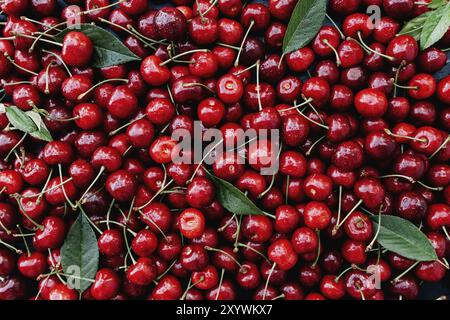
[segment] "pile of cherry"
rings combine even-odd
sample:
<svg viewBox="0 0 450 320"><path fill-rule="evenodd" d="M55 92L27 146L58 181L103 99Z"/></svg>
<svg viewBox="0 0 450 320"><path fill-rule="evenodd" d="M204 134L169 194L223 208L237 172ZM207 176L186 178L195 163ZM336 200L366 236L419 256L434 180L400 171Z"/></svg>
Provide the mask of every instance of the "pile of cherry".
<svg viewBox="0 0 450 320"><path fill-rule="evenodd" d="M422 282L439 282L447 275L450 239L444 227L450 227L450 107L450 75L437 82L432 74L443 68L448 60L444 51L450 45L450 31L434 46L421 52L415 39L408 35L397 35L404 21L428 9L410 0L331 0L327 13L343 24L323 26L308 46L282 56L282 41L296 0L270 0L268 5L232 0L177 0L159 9L149 9L147 0L67 0L64 9L54 0L2 0L0 6L7 19L1 23L0 78L6 99L0 118L0 299L225 299L416 299ZM281 135L280 170L275 176L261 176L259 163L247 165L237 163L236 157L226 154L210 166L171 163L171 151L175 145L170 133L181 127L192 132L195 119L202 121L204 128L220 128L226 139L233 139L237 129L280 129ZM91 286L81 295L65 283L59 255L66 235L81 209L90 220L97 235L101 264ZM376 231L369 216L377 213L400 216L418 225L434 246L439 260L419 263L382 249L376 241ZM62 45L50 37L73 21L110 28L141 61L98 69L92 67L93 45L88 36L75 30L67 34ZM215 186L206 170L240 189L268 215L235 215L225 210L216 197ZM40 114L54 141L46 142L11 128L4 110L11 105ZM368 28L366 6L380 4L383 15L375 29ZM382 287L366 285L373 269L378 270ZM257 150L250 158L271 150Z"/></svg>

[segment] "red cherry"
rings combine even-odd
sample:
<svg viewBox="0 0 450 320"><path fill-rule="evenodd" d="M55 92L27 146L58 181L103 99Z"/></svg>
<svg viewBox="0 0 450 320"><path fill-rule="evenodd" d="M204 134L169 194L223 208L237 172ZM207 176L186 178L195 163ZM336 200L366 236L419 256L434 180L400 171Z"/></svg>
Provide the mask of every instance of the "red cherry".
<svg viewBox="0 0 450 320"><path fill-rule="evenodd" d="M84 33L76 31L71 31L64 36L62 47L61 56L65 63L70 66L79 67L85 66L91 59L94 49L93 44L89 37L84 34Z"/></svg>
<svg viewBox="0 0 450 320"><path fill-rule="evenodd" d="M280 239L273 242L268 249L268 256L270 260L277 264L278 267L283 270L288 270L295 266L298 260L298 257L291 244L288 240Z"/></svg>

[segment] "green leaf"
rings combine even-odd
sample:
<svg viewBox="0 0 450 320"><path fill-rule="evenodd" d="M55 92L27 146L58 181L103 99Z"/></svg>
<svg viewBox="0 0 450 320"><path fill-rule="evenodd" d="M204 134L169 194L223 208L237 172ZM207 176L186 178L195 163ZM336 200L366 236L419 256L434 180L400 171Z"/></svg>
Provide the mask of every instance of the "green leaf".
<svg viewBox="0 0 450 320"><path fill-rule="evenodd" d="M399 35L408 34L418 40L420 39L420 35L423 27L426 20L432 13L432 11L429 11L422 14L407 22L401 30L400 29Z"/></svg>
<svg viewBox="0 0 450 320"><path fill-rule="evenodd" d="M437 9L430 14L427 18L423 26L422 31L420 35L420 45L422 50L423 50L431 46L442 38L447 31L450 26L450 2L446 5Z"/></svg>
<svg viewBox="0 0 450 320"><path fill-rule="evenodd" d="M51 135L51 134L43 122L40 124L40 128L36 131L30 133L30 135L34 137L35 138L49 142L54 140Z"/></svg>
<svg viewBox="0 0 450 320"><path fill-rule="evenodd" d="M283 41L283 53L288 53L303 47L311 41L315 37L322 25L325 18L327 2L326 0L300 0L295 7L290 19Z"/></svg>
<svg viewBox="0 0 450 320"><path fill-rule="evenodd" d="M85 291L92 283L88 281L79 279L77 278L92 279L94 278L98 269L99 257L99 253L96 236L90 224L84 214L80 213L77 219L71 227L68 233L64 243L61 249L61 260L64 273L68 275L68 276L73 275L73 282L75 283L79 280L79 287L74 288L81 292Z"/></svg>
<svg viewBox="0 0 450 320"><path fill-rule="evenodd" d="M378 243L388 250L410 259L418 261L432 261L437 259L437 256L431 243L425 235L414 224L409 221L396 216L388 215L381 215L381 222L380 231L377 238ZM370 217L373 221L374 229L378 229L378 216L375 215Z"/></svg>
<svg viewBox="0 0 450 320"><path fill-rule="evenodd" d="M15 128L23 132L27 133L31 133L37 130L37 127L32 119L23 111L19 108L15 106L9 106L7 107L6 108L6 115L9 121L14 127Z"/></svg>
<svg viewBox="0 0 450 320"><path fill-rule="evenodd" d="M260 209L241 191L228 182L212 175L209 171L207 174L214 184L216 191L216 195L219 201L225 209L237 215L251 215L253 214L258 215L265 213Z"/></svg>
<svg viewBox="0 0 450 320"><path fill-rule="evenodd" d="M431 9L436 9L443 6L447 3L448 3L448 0L432 0L431 3L428 4L428 7Z"/></svg>
<svg viewBox="0 0 450 320"><path fill-rule="evenodd" d="M102 28L92 24L77 24L58 33L55 37L56 41L62 42L67 33L74 30L82 32L90 38L94 46L95 51L92 63L92 67L100 68L123 64L129 62L142 60L133 53L116 37L110 32Z"/></svg>

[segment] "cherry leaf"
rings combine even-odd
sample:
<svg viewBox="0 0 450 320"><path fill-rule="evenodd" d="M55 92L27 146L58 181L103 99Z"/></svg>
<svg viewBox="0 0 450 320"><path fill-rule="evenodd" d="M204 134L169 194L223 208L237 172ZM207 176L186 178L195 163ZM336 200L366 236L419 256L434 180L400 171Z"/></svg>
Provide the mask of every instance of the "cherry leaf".
<svg viewBox="0 0 450 320"><path fill-rule="evenodd" d="M88 279L93 279L97 273L99 261L99 251L96 237L93 229L84 214L80 213L78 217L71 227L68 233L64 243L61 249L61 261L64 273L68 276L68 280L74 288L81 292L85 291L92 283Z"/></svg>
<svg viewBox="0 0 450 320"><path fill-rule="evenodd" d="M327 0L302 0L297 2L290 19L283 41L283 53L285 54L296 50L303 47L311 41L316 35L320 29L325 18L326 14Z"/></svg>
<svg viewBox="0 0 450 320"><path fill-rule="evenodd" d="M433 261L437 259L436 253L431 243L422 231L419 230L414 224L409 221L396 216L388 215L381 215L380 231L377 238L378 243L388 250L410 259L417 261ZM370 217L372 218L375 231L378 227L378 216L375 215Z"/></svg>
<svg viewBox="0 0 450 320"><path fill-rule="evenodd" d="M420 45L422 50L428 48L440 40L445 34L450 26L450 2L444 6L437 9L430 14L427 18L423 26L420 36Z"/></svg>
<svg viewBox="0 0 450 320"><path fill-rule="evenodd" d="M216 194L217 198L224 208L233 213L237 215L260 215L265 213L259 208L240 190L227 181L221 179L207 172L208 176L214 184L216 190Z"/></svg>

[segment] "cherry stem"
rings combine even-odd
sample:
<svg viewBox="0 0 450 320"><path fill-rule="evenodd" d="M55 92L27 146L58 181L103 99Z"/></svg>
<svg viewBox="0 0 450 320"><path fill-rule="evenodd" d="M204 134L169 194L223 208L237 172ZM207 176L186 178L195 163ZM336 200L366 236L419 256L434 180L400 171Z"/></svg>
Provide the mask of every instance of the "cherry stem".
<svg viewBox="0 0 450 320"><path fill-rule="evenodd" d="M220 293L223 281L225 270L226 269L222 268L221 273L219 284L217 291L217 293L215 299L216 300L218 300Z"/></svg>
<svg viewBox="0 0 450 320"><path fill-rule="evenodd" d="M50 182L52 174L53 174L53 167L50 171L45 183L42 189L43 190L45 190L47 187L49 182ZM39 204L43 197L45 193L43 193L41 192L38 197L36 203Z"/></svg>
<svg viewBox="0 0 450 320"><path fill-rule="evenodd" d="M420 181L416 181L418 184L427 189L435 191L441 191L445 188L441 187L433 187L429 186L424 183Z"/></svg>
<svg viewBox="0 0 450 320"><path fill-rule="evenodd" d="M139 212L143 218L145 220L151 223L161 234L164 238L165 239L167 239L167 237L165 233L163 231L156 223L156 222L151 219L150 219L143 214L142 211L139 210Z"/></svg>
<svg viewBox="0 0 450 320"><path fill-rule="evenodd" d="M338 53L336 49L337 48L335 48L331 45L327 39L325 39L321 41L330 48L334 53L336 57L336 65L339 66L341 65L341 61Z"/></svg>
<svg viewBox="0 0 450 320"><path fill-rule="evenodd" d="M218 0L213 0L215 1L212 1L210 6L203 12L202 13L199 11L201 11L199 7L198 10L198 11L200 15L201 13L203 17L215 6Z"/></svg>
<svg viewBox="0 0 450 320"><path fill-rule="evenodd" d="M310 100L309 102L308 100L310 99L307 99L302 93L302 98L306 101L309 106L319 118L320 119L322 124L324 124L324 121L322 117L315 107L312 104Z"/></svg>
<svg viewBox="0 0 450 320"><path fill-rule="evenodd" d="M233 214L230 219L228 219L226 223L222 226L218 228L219 233L220 232L223 232L228 225L230 225L233 219L235 218L236 214Z"/></svg>
<svg viewBox="0 0 450 320"><path fill-rule="evenodd" d="M54 62L53 61L47 65L45 73L45 88L44 92L47 96L50 92L49 87L49 71L52 66L54 66Z"/></svg>
<svg viewBox="0 0 450 320"><path fill-rule="evenodd" d="M19 231L23 241L26 249L27 254L28 258L31 254L28 244L24 235L23 234L22 229L21 229L19 224L17 224L16 227L17 227Z"/></svg>
<svg viewBox="0 0 450 320"><path fill-rule="evenodd" d="M22 202L22 200L18 194L14 195L11 195L12 198L15 198L18 204L20 210L23 215L34 225L39 229L42 231L43 229L44 231L44 227L31 218L23 207L21 200ZM33 194L32 197L36 196L36 194Z"/></svg>
<svg viewBox="0 0 450 320"><path fill-rule="evenodd" d="M260 111L263 109L261 100L260 87L260 81L259 77L260 69L260 61L259 59L256 63L256 87L258 103L259 111Z"/></svg>
<svg viewBox="0 0 450 320"><path fill-rule="evenodd" d="M339 33L342 39L345 39L345 36L338 26L332 18L327 14L326 13L326 18L332 23Z"/></svg>
<svg viewBox="0 0 450 320"><path fill-rule="evenodd" d="M168 268L155 279L158 280L159 280L167 274L172 268L175 264L176 264L177 260L174 260Z"/></svg>
<svg viewBox="0 0 450 320"><path fill-rule="evenodd" d="M401 135L395 134L390 130L386 128L384 130L386 134L387 134L394 137L408 139L413 141L417 141L422 143L426 143L427 142L425 138L421 139L408 136Z"/></svg>
<svg viewBox="0 0 450 320"><path fill-rule="evenodd" d="M444 261L442 261L438 259L436 261L442 265L442 266L448 270L450 267L448 261L444 258L441 259Z"/></svg>
<svg viewBox="0 0 450 320"><path fill-rule="evenodd" d="M3 87L12 86L14 86L24 84L33 84L33 82L29 81L19 81L15 82L7 82L3 84Z"/></svg>
<svg viewBox="0 0 450 320"><path fill-rule="evenodd" d="M312 265L312 266L314 269L317 264L319 260L321 251L321 245L320 230L317 229L316 231L318 240L318 242L317 255Z"/></svg>
<svg viewBox="0 0 450 320"><path fill-rule="evenodd" d="M108 230L110 230L110 216L112 209L113 206L115 202L115 200L114 198L111 202L107 212L107 217L106 222Z"/></svg>
<svg viewBox="0 0 450 320"><path fill-rule="evenodd" d="M152 42L153 44L157 44L168 45L166 41L163 41L167 39L157 40L150 38L147 37L138 32L132 25L127 25L127 28L137 37L143 42L154 49L155 49L153 45L149 44L147 44L144 40Z"/></svg>
<svg viewBox="0 0 450 320"><path fill-rule="evenodd" d="M296 109L300 115L304 117L307 120L313 123L318 126L323 128L327 130L329 130L329 127L312 119L308 117L304 114L298 109Z"/></svg>
<svg viewBox="0 0 450 320"><path fill-rule="evenodd" d="M10 235L12 232L7 228L5 226L1 220L0 223L0 227L8 234L6 235Z"/></svg>
<svg viewBox="0 0 450 320"><path fill-rule="evenodd" d="M0 239L0 244L4 245L7 248L17 253L18 254L22 254L23 252L19 249L7 243Z"/></svg>
<svg viewBox="0 0 450 320"><path fill-rule="evenodd" d="M269 264L271 263L269 259L262 253L254 248L246 244L240 242L237 244L239 247L243 247L250 250L254 252L266 260Z"/></svg>
<svg viewBox="0 0 450 320"><path fill-rule="evenodd" d="M223 139L219 139L221 140L211 148L208 151L203 157L196 167L196 168L193 173L189 180L188 179L187 184L191 182L192 180L196 175L200 167L206 158L207 157L208 157L211 152L216 149L219 145L223 143Z"/></svg>
<svg viewBox="0 0 450 320"><path fill-rule="evenodd" d="M268 277L266 281L263 294L263 299L261 300L265 300L266 296L267 290L269 283L271 277L277 264L275 263L274 262L269 272Z"/></svg>
<svg viewBox="0 0 450 320"><path fill-rule="evenodd" d="M112 136L119 132L123 129L136 122L141 119L145 118L145 115L142 115L138 117L114 130L115 131L112 131L107 135Z"/></svg>
<svg viewBox="0 0 450 320"><path fill-rule="evenodd" d="M69 76L72 77L72 74L70 70L63 60L61 56L53 52L48 50L42 49L42 51L48 54L50 54L52 55L60 61L66 70Z"/></svg>
<svg viewBox="0 0 450 320"><path fill-rule="evenodd" d="M149 204L164 190L173 182L173 179L171 179L167 184L163 185L147 203L143 205L136 209L139 210L140 210L144 208Z"/></svg>
<svg viewBox="0 0 450 320"><path fill-rule="evenodd" d="M217 45L229 48L236 50L239 50L240 48L235 46L220 42L218 42Z"/></svg>
<svg viewBox="0 0 450 320"><path fill-rule="evenodd" d="M366 248L365 252L366 251L367 252L371 250L374 244L378 237L381 227L381 210L382 206L380 206L378 213L378 223L376 232L372 240Z"/></svg>
<svg viewBox="0 0 450 320"><path fill-rule="evenodd" d="M41 38L44 36L49 36L48 33L58 28L59 27L64 25L67 24L67 21L63 21L65 22L62 22L53 26L51 26L46 30L44 32L39 34L38 36L33 42L28 51L30 53L34 51L35 47L39 40L45 41Z"/></svg>
<svg viewBox="0 0 450 320"><path fill-rule="evenodd" d="M179 54L172 57L160 63L159 66L163 66L178 58L183 57L183 56L198 52L209 52L209 50L207 49L193 49L195 50L190 50Z"/></svg>
<svg viewBox="0 0 450 320"><path fill-rule="evenodd" d="M237 253L239 249L238 248L239 236L240 234L242 221L243 215L240 215L238 220L236 216L237 229L235 233L234 235L233 233L233 238L235 238L234 247L233 252Z"/></svg>
<svg viewBox="0 0 450 320"><path fill-rule="evenodd" d="M90 218L86 213L82 207L83 206L78 207L80 208L81 214L83 214L83 215L88 221L95 230L101 235L103 233L100 229Z"/></svg>
<svg viewBox="0 0 450 320"><path fill-rule="evenodd" d="M32 23L40 25L46 28L49 28L52 27L47 24L41 22L37 20L35 20L25 16L21 16L20 19L26 21L32 22ZM63 31L61 30L63 29L53 28L55 31L59 32Z"/></svg>
<svg viewBox="0 0 450 320"><path fill-rule="evenodd" d="M442 226L442 229L444 233L448 240L450 240L450 236L447 230L446 231L446 226Z"/></svg>
<svg viewBox="0 0 450 320"><path fill-rule="evenodd" d="M235 66L237 67L239 64L240 56L243 49L244 44L255 22L252 20L244 36L240 46L239 49L234 65Z"/></svg>
<svg viewBox="0 0 450 320"><path fill-rule="evenodd" d="M83 11L79 12L78 14L80 15L92 13L102 10L110 8L118 5L123 2L128 1L126 0L120 0L118 1L101 7L97 7L93 8Z"/></svg>
<svg viewBox="0 0 450 320"><path fill-rule="evenodd" d="M8 162L8 160L12 153L13 155L14 150L16 150L19 146L25 139L28 134L29 133L24 133L22 137L16 144L8 153L5 157L4 159L6 163L7 160Z"/></svg>
<svg viewBox="0 0 450 320"><path fill-rule="evenodd" d="M39 74L35 72L25 68L19 65L15 62L13 58L11 58L7 52L4 52L4 55L9 62L17 68L32 75L36 76Z"/></svg>
<svg viewBox="0 0 450 320"><path fill-rule="evenodd" d="M136 260L134 258L132 254L131 249L129 245L127 234L126 235L127 228L125 225L123 228L123 232L125 243L127 250L127 252L131 259L133 264L136 264Z"/></svg>
<svg viewBox="0 0 450 320"><path fill-rule="evenodd" d="M399 174L387 174L389 175L384 175L377 177L381 179L388 178L402 178L407 180L411 183L415 183L414 179L408 176Z"/></svg>
<svg viewBox="0 0 450 320"><path fill-rule="evenodd" d="M258 65L256 63L244 69L238 71L233 74L237 76L243 73L252 69Z"/></svg>
<svg viewBox="0 0 450 320"><path fill-rule="evenodd" d="M285 204L288 204L289 188L290 179L290 175L287 175L286 178L286 189L285 200Z"/></svg>
<svg viewBox="0 0 450 320"><path fill-rule="evenodd" d="M342 185L339 186L339 187L338 210L337 216L336 225L339 225L341 217L342 205Z"/></svg>
<svg viewBox="0 0 450 320"><path fill-rule="evenodd" d="M418 263L419 265L419 261L417 261L413 264L403 272L391 281L391 283L395 283L396 282L401 278L411 271Z"/></svg>
<svg viewBox="0 0 450 320"><path fill-rule="evenodd" d="M417 86L406 86L400 85L396 83L394 78L391 78L391 80L394 86L399 88L404 89L419 90L419 87Z"/></svg>
<svg viewBox="0 0 450 320"><path fill-rule="evenodd" d="M402 61L396 70L395 78L394 79L394 83L397 83L398 82L398 78L400 73L400 71L405 64L405 62L403 59ZM394 90L393 95L394 98L397 97L397 88L398 87L394 86Z"/></svg>
<svg viewBox="0 0 450 320"><path fill-rule="evenodd" d="M348 271L355 270L355 265L352 264L351 266L342 271L339 275L335 277L334 281L337 283L341 277L343 277Z"/></svg>
<svg viewBox="0 0 450 320"><path fill-rule="evenodd" d="M432 155L429 156L430 161L436 154L437 154L447 145L450 140L450 134L449 134L444 141L436 150L437 151L434 151Z"/></svg>
<svg viewBox="0 0 450 320"><path fill-rule="evenodd" d="M359 31L357 32L358 36L359 42L362 46L363 48L372 53L376 55L378 55L391 61L393 61L395 58L392 57L377 51L373 49L365 43L361 35L361 32Z"/></svg>
<svg viewBox="0 0 450 320"><path fill-rule="evenodd" d="M76 209L78 205L77 205L73 203L72 202L67 195L64 184L61 184L61 188L62 190L67 203L71 206L72 210L76 210ZM61 183L63 181L62 168L61 164L58 164L59 175Z"/></svg>
<svg viewBox="0 0 450 320"><path fill-rule="evenodd" d="M45 42L49 44L52 44L57 46L62 47L62 44L57 42L42 38L43 37L37 37L20 33L14 33L12 32L15 36L27 38L32 39L38 39L40 41Z"/></svg>
<svg viewBox="0 0 450 320"><path fill-rule="evenodd" d="M273 185L275 180L275 175L272 175L272 177L271 181L269 185L264 191L259 194L257 198L260 199L266 194L268 193L266 192L269 192Z"/></svg>
<svg viewBox="0 0 450 320"><path fill-rule="evenodd" d="M215 91L210 88L204 84L203 83L195 82L190 82L192 83L186 83L181 85L185 88L186 88L198 86L203 88L214 94L215 94Z"/></svg>
<svg viewBox="0 0 450 320"><path fill-rule="evenodd" d="M323 135L323 136L316 140L310 147L305 154L306 156L310 156L311 154L311 153L316 145L324 139L326 138L326 135Z"/></svg>
<svg viewBox="0 0 450 320"><path fill-rule="evenodd" d="M189 280L188 286L184 293L183 294L180 298L180 300L184 300L191 289L197 285L205 280L204 276L201 276L199 280L197 282L193 283L191 283L191 277Z"/></svg>
<svg viewBox="0 0 450 320"><path fill-rule="evenodd" d="M339 224L336 224L332 231L332 233L334 236L339 229L345 222L352 213L361 205L363 201L360 199L355 205L342 220Z"/></svg>
<svg viewBox="0 0 450 320"><path fill-rule="evenodd" d="M218 252L224 254L234 261L239 267L240 269L242 266L237 259L232 256L232 255L225 251L220 249L211 247L209 246L205 246L204 249L208 251Z"/></svg>
<svg viewBox="0 0 450 320"><path fill-rule="evenodd" d="M78 100L82 100L85 96L97 88L97 87L106 83L119 81L121 82L128 83L129 81L128 79L114 78L110 78L112 79L107 79L100 82L96 84L83 93L78 96L77 98Z"/></svg>

